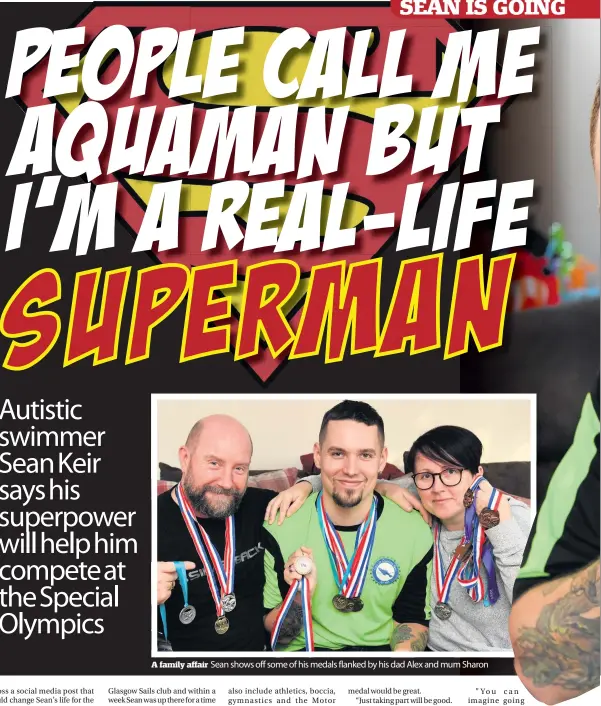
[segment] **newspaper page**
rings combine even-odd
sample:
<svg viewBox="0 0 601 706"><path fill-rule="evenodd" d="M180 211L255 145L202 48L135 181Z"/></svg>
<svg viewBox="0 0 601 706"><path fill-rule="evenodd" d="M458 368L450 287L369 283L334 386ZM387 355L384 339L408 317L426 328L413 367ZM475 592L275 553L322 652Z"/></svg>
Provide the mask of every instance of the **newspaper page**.
<svg viewBox="0 0 601 706"><path fill-rule="evenodd" d="M600 9L598 0L200 0L123 2L3 2L0 7L2 89L0 283L0 704L156 704L397 706L403 704L503 706L599 702L599 565L599 129Z"/></svg>

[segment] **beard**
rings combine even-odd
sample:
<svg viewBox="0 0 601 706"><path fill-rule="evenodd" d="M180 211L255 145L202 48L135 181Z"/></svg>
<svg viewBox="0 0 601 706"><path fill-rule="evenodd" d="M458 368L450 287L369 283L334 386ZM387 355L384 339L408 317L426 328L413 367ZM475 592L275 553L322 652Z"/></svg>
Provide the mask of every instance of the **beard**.
<svg viewBox="0 0 601 706"><path fill-rule="evenodd" d="M191 506L195 512L213 519L224 519L234 514L238 509L246 491L239 491L232 489L225 489L218 486L205 485L199 488L193 487L184 479L183 487ZM218 496L217 498L209 497L208 493Z"/></svg>
<svg viewBox="0 0 601 706"><path fill-rule="evenodd" d="M362 490L358 489L354 489L338 490L334 489L332 496L333 501L340 507L345 508L353 508L360 504L363 498Z"/></svg>

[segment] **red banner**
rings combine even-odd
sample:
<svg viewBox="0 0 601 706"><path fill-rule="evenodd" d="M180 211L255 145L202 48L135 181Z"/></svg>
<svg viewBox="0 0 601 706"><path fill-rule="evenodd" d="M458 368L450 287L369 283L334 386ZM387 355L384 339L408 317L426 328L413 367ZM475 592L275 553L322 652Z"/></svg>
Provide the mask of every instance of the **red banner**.
<svg viewBox="0 0 601 706"><path fill-rule="evenodd" d="M430 17L488 19L542 18L551 19L599 19L601 15L601 2L597 0L391 0L391 9L397 15L408 17Z"/></svg>

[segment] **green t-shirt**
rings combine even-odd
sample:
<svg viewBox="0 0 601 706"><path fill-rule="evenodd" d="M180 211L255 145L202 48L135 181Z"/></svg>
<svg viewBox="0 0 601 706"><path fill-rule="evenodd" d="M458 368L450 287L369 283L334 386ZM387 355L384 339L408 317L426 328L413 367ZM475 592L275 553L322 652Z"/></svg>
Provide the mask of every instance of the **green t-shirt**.
<svg viewBox="0 0 601 706"><path fill-rule="evenodd" d="M430 529L417 512L408 513L376 493L378 516L376 534L365 583L361 596L364 606L363 610L353 613L341 613L333 607L332 598L339 593L318 519L315 497L310 498L299 511L280 526L265 524L266 533L264 607L269 611L281 603L289 588L283 579L284 563L302 545L312 550L317 569L318 581L312 601L312 615L315 646L338 651L345 647L377 647L389 644L395 622L427 625L430 616L429 589L430 566L432 555L432 537ZM357 527L338 528L349 561L354 550ZM279 649L291 651L304 649L304 630L291 643Z"/></svg>

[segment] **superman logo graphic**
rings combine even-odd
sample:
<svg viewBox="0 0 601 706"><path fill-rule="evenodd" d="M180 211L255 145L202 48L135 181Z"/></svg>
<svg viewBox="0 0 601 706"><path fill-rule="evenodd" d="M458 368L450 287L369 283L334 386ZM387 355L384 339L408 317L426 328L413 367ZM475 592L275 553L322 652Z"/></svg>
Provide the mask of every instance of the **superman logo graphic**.
<svg viewBox="0 0 601 706"><path fill-rule="evenodd" d="M350 105L337 173L322 176L318 169L305 180L323 179L322 227L324 231L333 186L349 182L341 228L356 228L355 246L336 252L316 250L301 252L299 245L284 257L295 260L303 273L298 288L286 305L286 315L293 330L298 326L311 267L343 258L350 264L376 257L397 232L403 195L409 184L423 182L422 199L442 180L429 171L411 175L412 154L394 171L377 177L365 175L375 112L379 107L401 102L412 105L416 120L405 134L414 145L422 109L435 105L442 109L459 104L454 97L436 101L431 95L449 35L459 28L443 19L419 19L395 17L387 3L265 3L206 3L192 4L145 4L94 5L76 25L85 27L86 46L107 27L120 24L130 29L137 42L143 29L169 27L181 32L192 29L196 33L187 75L205 75L212 32L234 26L244 26L244 44L239 47L238 90L235 94L210 98L190 94L173 100L168 95L174 67L174 54L149 76L144 97L130 98L132 73L120 92L103 103L109 119L109 139L119 108L134 104L134 112L155 105L157 125L165 108L183 103L194 106L191 144L197 144L206 112L216 107L256 106L255 134L261 135L270 108L296 103L296 98L275 100L264 87L263 66L270 47L281 32L290 27L302 27L314 38L318 31L346 26L348 34L342 71L344 84L356 31L371 29L371 38L363 75L382 75L389 35L397 29L407 30L398 73L413 76L413 93L385 98L374 96L328 99L316 98L298 102L297 141L311 138L305 132L308 108L325 105L328 122L335 107ZM273 247L244 251L242 242L231 251L220 238L218 248L201 251L211 190L215 180L208 174L201 179L166 174L152 178L126 172L98 176L96 184L119 181L118 212L132 235L138 234L154 184L165 179L183 179L179 218L179 248L153 253L158 262L176 262L191 267L238 259L238 288L226 292L232 302L232 337L234 341L246 269L255 263L274 259ZM48 103L43 94L47 58L25 76L21 99L27 108ZM275 359L263 344L258 354L245 360L259 378L265 382L286 359L286 353ZM311 47L297 52L281 67L281 81L303 80ZM55 122L56 134L67 117L88 97L82 92L55 97L59 113ZM363 226L366 215L395 212L395 225L370 231ZM108 55L102 66L100 80L106 84L119 73L119 56ZM467 148L469 130L457 128L452 159L458 159ZM286 176L286 193L280 201L280 226L285 218L296 179ZM233 159L225 178L244 178L249 185L283 177L270 175L230 177ZM473 90L470 105L486 105L504 103L494 97L473 99ZM236 217L243 231L248 210L241 209ZM80 65L71 71L80 74L85 61L86 48L82 48Z"/></svg>

